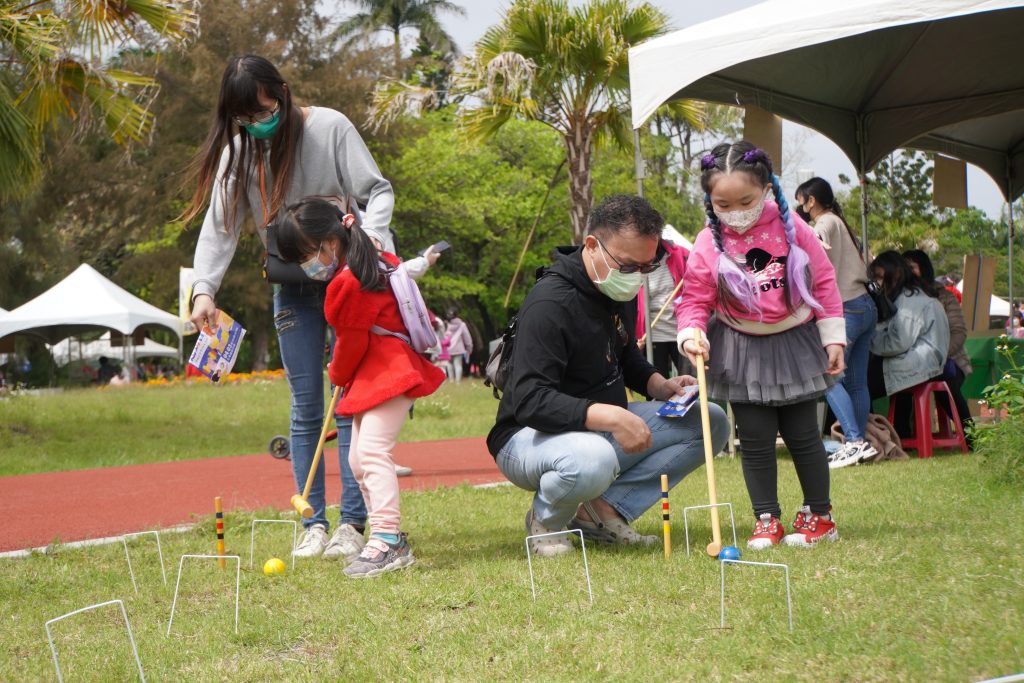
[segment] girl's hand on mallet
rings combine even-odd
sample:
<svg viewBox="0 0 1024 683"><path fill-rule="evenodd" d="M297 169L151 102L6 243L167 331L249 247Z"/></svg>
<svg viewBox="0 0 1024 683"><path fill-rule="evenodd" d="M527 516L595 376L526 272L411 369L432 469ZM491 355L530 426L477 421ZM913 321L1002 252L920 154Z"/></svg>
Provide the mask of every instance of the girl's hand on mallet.
<svg viewBox="0 0 1024 683"><path fill-rule="evenodd" d="M834 376L841 374L845 369L844 346L839 344L830 344L825 347L828 358L828 363L827 374Z"/></svg>
<svg viewBox="0 0 1024 683"><path fill-rule="evenodd" d="M701 339L699 347L694 339L686 339L682 345L681 350L692 364L696 365L698 355L702 356L706 363L709 359L709 345L706 339Z"/></svg>

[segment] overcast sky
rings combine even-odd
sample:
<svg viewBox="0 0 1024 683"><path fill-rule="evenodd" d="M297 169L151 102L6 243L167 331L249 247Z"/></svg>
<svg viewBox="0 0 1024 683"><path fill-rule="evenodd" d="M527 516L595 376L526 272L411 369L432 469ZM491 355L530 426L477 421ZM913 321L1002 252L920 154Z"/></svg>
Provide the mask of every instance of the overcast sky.
<svg viewBox="0 0 1024 683"><path fill-rule="evenodd" d="M786 122L784 126L784 148L787 159L794 148L799 147L801 151L798 168L822 176L839 189L838 176L841 172L851 177L855 175L853 165L836 146L824 137L804 127ZM480 38L486 29L500 20L502 10L508 3L503 0L454 0L466 9L467 17L441 15L442 23L464 52L470 51L475 41ZM757 0L654 0L669 16L674 28L682 28L757 4ZM968 166L968 202L983 209L990 217L998 218L1003 202L997 186L986 174L972 166ZM792 195L792 183L784 182L786 194ZM787 180L794 178L787 168Z"/></svg>

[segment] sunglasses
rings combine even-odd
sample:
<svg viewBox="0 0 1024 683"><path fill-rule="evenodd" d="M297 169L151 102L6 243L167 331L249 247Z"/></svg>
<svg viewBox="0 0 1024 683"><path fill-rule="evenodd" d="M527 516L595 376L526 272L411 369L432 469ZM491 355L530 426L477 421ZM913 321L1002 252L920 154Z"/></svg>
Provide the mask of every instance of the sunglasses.
<svg viewBox="0 0 1024 683"><path fill-rule="evenodd" d="M660 261L665 253L664 248L659 244L654 262L650 263L637 265L633 264L623 264L613 255L608 250L600 239L595 237L603 250L615 263L618 267L619 272L623 274L630 274L638 272L642 274L648 274L653 272L661 266Z"/></svg>

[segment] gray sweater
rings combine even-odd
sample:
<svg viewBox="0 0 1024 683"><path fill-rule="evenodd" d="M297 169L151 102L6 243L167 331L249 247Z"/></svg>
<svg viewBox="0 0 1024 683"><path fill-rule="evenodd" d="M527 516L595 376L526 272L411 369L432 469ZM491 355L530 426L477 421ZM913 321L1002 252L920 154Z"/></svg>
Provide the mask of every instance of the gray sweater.
<svg viewBox="0 0 1024 683"><path fill-rule="evenodd" d="M307 196L325 196L350 197L360 206L365 207L360 216L363 229L382 244L386 251L394 252L394 245L388 228L394 204L392 185L383 177L356 128L342 113L327 108L311 107L305 120L303 135L286 198L286 205ZM234 254L245 215L245 204L241 205L236 213L234 225L226 226L228 198L232 196L237 178L237 169L227 169L228 150L225 146L207 212L201 230L194 257L195 279L192 297L205 293L214 298ZM258 225L260 239L265 242L259 183L255 172L246 190L248 208ZM266 180L268 194L274 181L268 173ZM231 144L237 144L237 136Z"/></svg>

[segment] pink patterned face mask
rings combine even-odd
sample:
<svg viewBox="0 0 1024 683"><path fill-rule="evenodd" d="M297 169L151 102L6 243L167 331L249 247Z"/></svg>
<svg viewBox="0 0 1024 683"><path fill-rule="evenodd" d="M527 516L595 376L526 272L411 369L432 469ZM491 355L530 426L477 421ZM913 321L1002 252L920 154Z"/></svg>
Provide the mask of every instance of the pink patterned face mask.
<svg viewBox="0 0 1024 683"><path fill-rule="evenodd" d="M735 232L742 234L751 228L759 219L763 211L768 194L767 189L759 202L752 208L744 210L723 212L714 211L719 220Z"/></svg>

